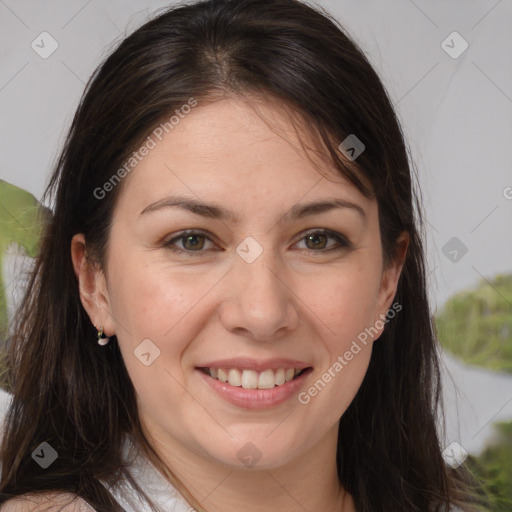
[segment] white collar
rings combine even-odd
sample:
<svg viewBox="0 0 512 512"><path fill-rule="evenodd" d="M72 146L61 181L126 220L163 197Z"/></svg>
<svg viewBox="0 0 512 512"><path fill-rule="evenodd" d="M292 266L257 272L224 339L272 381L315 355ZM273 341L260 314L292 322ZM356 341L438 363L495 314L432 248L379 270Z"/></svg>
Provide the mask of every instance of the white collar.
<svg viewBox="0 0 512 512"><path fill-rule="evenodd" d="M129 463L128 471L132 477L152 501L165 512L189 512L194 510L185 500L175 487L169 482L164 477L136 446L129 435L126 435L122 451L123 459ZM127 480L123 479L113 488L105 484L108 489L114 497L123 507L128 512L152 512L150 507Z"/></svg>

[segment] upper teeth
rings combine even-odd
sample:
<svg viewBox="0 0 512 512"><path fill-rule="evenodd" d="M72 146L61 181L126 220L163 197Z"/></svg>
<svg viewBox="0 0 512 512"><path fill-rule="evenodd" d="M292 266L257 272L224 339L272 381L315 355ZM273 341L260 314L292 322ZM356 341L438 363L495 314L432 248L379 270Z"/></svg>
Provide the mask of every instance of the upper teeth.
<svg viewBox="0 0 512 512"><path fill-rule="evenodd" d="M228 383L232 386L238 387L242 387L246 389L270 389L277 385L278 386L293 379L302 369L288 369L280 368L275 371L271 369L266 370L262 372L257 372L252 370L226 369L208 368L210 376L223 382Z"/></svg>

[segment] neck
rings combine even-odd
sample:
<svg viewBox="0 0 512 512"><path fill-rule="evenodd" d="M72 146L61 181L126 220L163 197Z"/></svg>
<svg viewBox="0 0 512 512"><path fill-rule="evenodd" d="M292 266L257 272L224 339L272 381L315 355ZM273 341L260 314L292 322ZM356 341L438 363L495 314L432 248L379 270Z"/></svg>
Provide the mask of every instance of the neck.
<svg viewBox="0 0 512 512"><path fill-rule="evenodd" d="M332 512L355 512L353 500L340 485L337 472L336 455L338 423L336 423L319 442L311 447L299 457L281 466L265 469L232 467L200 455L192 451L168 436L161 437L152 432L145 433L164 466L162 471L169 481L176 486L174 475L189 492L177 486L186 499L190 499L188 493L196 498L197 503L192 503L201 512L205 509L209 512L239 512L242 504L244 512L257 512L275 510L282 512L302 512L306 510L320 510Z"/></svg>

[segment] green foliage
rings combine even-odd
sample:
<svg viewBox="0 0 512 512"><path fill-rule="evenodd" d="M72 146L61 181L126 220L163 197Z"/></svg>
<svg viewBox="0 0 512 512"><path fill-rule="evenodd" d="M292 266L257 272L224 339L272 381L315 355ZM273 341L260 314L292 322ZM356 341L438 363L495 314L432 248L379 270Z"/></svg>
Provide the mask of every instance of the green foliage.
<svg viewBox="0 0 512 512"><path fill-rule="evenodd" d="M512 274L499 275L491 281L482 280L475 290L461 292L453 296L446 304L436 319L436 324L440 340L446 350L452 353L467 363L495 370L503 371L512 373Z"/></svg>
<svg viewBox="0 0 512 512"><path fill-rule="evenodd" d="M488 503L488 508L484 509L493 512L508 512L512 511L512 422L507 423L497 423L496 428L500 431L501 438L498 443L491 446L484 451L480 457L476 457L470 456L466 462L468 468L475 476L482 486L481 493L485 493Z"/></svg>
<svg viewBox="0 0 512 512"><path fill-rule="evenodd" d="M40 214L46 215L46 210L41 210L38 202L34 196L28 192L0 179L0 342L3 342L7 332L7 287L10 283L4 284L3 279L3 260L6 252L11 244L15 244L23 249L28 256L35 257L37 253L41 230L41 221Z"/></svg>
<svg viewBox="0 0 512 512"><path fill-rule="evenodd" d="M458 293L449 299L436 319L436 326L440 340L444 348L466 363L497 371L512 372L512 274L500 275L489 281L482 279L476 289ZM500 434L499 441L486 449L479 457L470 456L466 462L467 467L481 484L481 488L475 492L485 497L488 504L481 512L512 512L512 422L495 424Z"/></svg>

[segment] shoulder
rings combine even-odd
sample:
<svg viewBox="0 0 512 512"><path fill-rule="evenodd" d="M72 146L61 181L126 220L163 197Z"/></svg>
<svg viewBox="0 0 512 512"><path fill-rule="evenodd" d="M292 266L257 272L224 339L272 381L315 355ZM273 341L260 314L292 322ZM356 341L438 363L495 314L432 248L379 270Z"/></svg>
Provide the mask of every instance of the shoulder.
<svg viewBox="0 0 512 512"><path fill-rule="evenodd" d="M12 499L5 503L0 509L1 512L96 512L86 501L71 493L45 493L43 494L27 494Z"/></svg>

